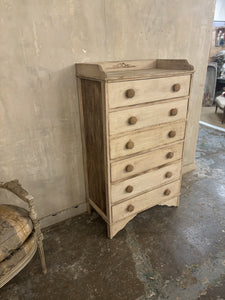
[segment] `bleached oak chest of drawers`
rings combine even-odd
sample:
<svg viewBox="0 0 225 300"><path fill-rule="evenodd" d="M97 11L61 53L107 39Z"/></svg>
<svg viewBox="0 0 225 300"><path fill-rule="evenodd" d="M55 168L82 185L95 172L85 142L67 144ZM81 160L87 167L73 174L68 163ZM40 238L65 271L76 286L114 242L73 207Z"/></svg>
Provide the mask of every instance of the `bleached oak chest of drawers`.
<svg viewBox="0 0 225 300"><path fill-rule="evenodd" d="M141 60L139 61L109 62L86 64L76 64L76 70L80 108L86 187L86 194L88 210L95 209L107 223L109 237L111 238L129 222L136 214L153 206L157 205L178 206L181 182L183 149L191 81L194 69L186 60Z"/></svg>

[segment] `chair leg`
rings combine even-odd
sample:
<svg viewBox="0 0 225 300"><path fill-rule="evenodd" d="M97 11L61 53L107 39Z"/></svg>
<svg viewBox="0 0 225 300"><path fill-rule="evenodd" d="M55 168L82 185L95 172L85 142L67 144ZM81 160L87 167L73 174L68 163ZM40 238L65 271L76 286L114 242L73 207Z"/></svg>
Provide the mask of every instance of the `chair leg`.
<svg viewBox="0 0 225 300"><path fill-rule="evenodd" d="M34 204L33 200L29 202L30 213L29 213L31 218L34 225L34 229L36 237L37 247L38 245L38 250L41 262L42 268L43 273L46 274L47 272L45 257L44 253L43 242L43 235L41 231L39 222L37 218L37 215L34 208Z"/></svg>
<svg viewBox="0 0 225 300"><path fill-rule="evenodd" d="M218 106L216 105L215 113L217 113Z"/></svg>
<svg viewBox="0 0 225 300"><path fill-rule="evenodd" d="M225 119L225 108L224 106L223 112L222 125L224 123Z"/></svg>
<svg viewBox="0 0 225 300"><path fill-rule="evenodd" d="M41 262L42 268L43 273L46 274L47 272L45 257L44 252L42 238L39 238L38 242L37 240L38 244L38 250Z"/></svg>

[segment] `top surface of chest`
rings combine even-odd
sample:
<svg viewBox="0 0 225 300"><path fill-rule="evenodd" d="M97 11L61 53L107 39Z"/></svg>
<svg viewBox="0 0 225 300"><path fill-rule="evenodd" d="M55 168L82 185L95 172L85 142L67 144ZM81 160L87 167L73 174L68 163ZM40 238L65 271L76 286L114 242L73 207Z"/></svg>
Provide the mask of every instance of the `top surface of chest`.
<svg viewBox="0 0 225 300"><path fill-rule="evenodd" d="M193 66L188 63L187 60L179 60L157 59L151 60L145 60L117 62L86 63L76 64L76 71L78 77L89 78L108 81L110 82L119 81L136 80L141 79L156 78L176 76L186 75L190 74L194 72Z"/></svg>

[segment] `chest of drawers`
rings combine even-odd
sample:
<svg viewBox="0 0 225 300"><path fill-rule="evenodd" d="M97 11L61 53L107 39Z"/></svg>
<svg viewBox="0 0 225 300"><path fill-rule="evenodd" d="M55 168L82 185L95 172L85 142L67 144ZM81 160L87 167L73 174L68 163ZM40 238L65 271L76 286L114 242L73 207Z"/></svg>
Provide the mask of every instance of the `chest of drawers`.
<svg viewBox="0 0 225 300"><path fill-rule="evenodd" d="M178 206L181 180L183 151L191 81L194 72L193 67L185 60L142 60L136 61L94 63L76 64L76 70L82 135L87 204L89 213L94 209L107 222L108 234L110 239L140 212L156 205Z"/></svg>

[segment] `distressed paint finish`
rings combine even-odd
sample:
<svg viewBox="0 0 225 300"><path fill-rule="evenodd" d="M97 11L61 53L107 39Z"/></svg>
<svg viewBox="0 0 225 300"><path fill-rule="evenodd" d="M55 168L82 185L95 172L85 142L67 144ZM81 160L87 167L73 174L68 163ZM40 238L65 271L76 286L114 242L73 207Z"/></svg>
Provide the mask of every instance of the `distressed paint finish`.
<svg viewBox="0 0 225 300"><path fill-rule="evenodd" d="M186 165L194 164L195 144L197 138L198 124L209 50L215 0L166 1L162 0L123 0L82 0L51 1L39 0L28 1L5 0L0 2L0 59L0 158L1 180L20 179L37 198L37 211L45 226L81 212L85 210L84 187L79 117L74 68L74 63L78 62L151 58L186 58L196 69L193 85L190 114L184 160ZM4 194L8 203L11 200Z"/></svg>

